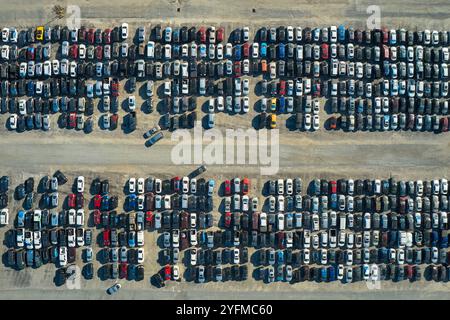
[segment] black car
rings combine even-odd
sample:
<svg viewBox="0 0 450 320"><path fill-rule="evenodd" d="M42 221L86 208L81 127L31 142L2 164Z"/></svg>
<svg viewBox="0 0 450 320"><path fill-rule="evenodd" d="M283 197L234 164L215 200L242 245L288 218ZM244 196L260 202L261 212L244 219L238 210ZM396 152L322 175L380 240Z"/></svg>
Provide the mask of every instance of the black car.
<svg viewBox="0 0 450 320"><path fill-rule="evenodd" d="M25 189L26 193L30 193L33 192L34 188L34 178L31 177L29 178L25 181Z"/></svg>
<svg viewBox="0 0 450 320"><path fill-rule="evenodd" d="M60 185L64 185L68 180L66 176L59 170L57 170L54 175L58 180L58 184Z"/></svg>
<svg viewBox="0 0 450 320"><path fill-rule="evenodd" d="M83 268L82 273L86 280L87 279L92 279L94 274L94 270L93 265L92 263L87 263Z"/></svg>
<svg viewBox="0 0 450 320"><path fill-rule="evenodd" d="M138 265L136 269L135 276L135 280L138 281L142 281L144 278L144 266L140 265Z"/></svg>

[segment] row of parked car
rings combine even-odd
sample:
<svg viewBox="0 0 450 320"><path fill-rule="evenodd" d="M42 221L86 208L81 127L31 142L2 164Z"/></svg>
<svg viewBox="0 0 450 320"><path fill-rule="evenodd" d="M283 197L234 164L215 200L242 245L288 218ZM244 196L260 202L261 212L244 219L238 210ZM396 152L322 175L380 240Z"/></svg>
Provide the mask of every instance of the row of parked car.
<svg viewBox="0 0 450 320"><path fill-rule="evenodd" d="M324 266L303 266L294 270L291 266L278 266L276 269L272 266L257 269L259 279L268 283L285 281L284 282L296 283L306 281L325 282L340 281L343 283L349 283L362 281L371 282L374 286L376 281L390 280L396 282L407 280L411 281L430 280L442 282L446 282L450 280L449 275L450 267L443 265L429 265L423 269L418 265L410 265L406 266L391 264L371 264L373 265L353 266L344 266L340 265Z"/></svg>
<svg viewBox="0 0 450 320"><path fill-rule="evenodd" d="M369 131L395 131L400 130L423 131L433 132L437 133L448 132L448 128L449 118L445 116L427 115L402 114L382 115L377 114L373 116L371 115L364 116L361 114L336 117L330 117L328 121L330 130L340 129L351 132L364 130Z"/></svg>
<svg viewBox="0 0 450 320"><path fill-rule="evenodd" d="M335 180L319 179L313 179L308 183L307 188L303 189L302 179L298 177L284 179L270 180L265 183L265 193L272 195L287 195L300 194L305 190L307 194L317 196L330 194L357 195L397 195L401 197L406 196L415 196L447 195L449 191L448 188L448 180L445 178L429 180L398 180L393 177L386 179L339 179Z"/></svg>
<svg viewBox="0 0 450 320"><path fill-rule="evenodd" d="M145 26L138 27L132 36L128 23L123 23L119 26L105 29L82 27L70 30L67 26L41 26L24 30L18 30L14 27L3 27L2 32L2 43L30 44L36 42L58 42L69 41L73 43L100 44L109 44L124 41L132 37L138 43L143 43L149 40L162 43L186 43L190 42L207 43L220 43L228 39L235 44L251 41L250 29L248 26L240 27L231 31L228 38L226 38L225 29L220 26L188 26L174 27L170 26L162 27L159 23L150 29ZM259 42L278 43L292 42L299 43L350 43L371 45L384 44L394 45L398 44L436 46L441 45L445 46L449 44L450 35L448 31L429 30L429 29L415 31L403 29L390 29L386 28L369 30L356 29L350 26L340 25L338 26L318 27L314 28L297 26L262 27L255 31L254 40Z"/></svg>

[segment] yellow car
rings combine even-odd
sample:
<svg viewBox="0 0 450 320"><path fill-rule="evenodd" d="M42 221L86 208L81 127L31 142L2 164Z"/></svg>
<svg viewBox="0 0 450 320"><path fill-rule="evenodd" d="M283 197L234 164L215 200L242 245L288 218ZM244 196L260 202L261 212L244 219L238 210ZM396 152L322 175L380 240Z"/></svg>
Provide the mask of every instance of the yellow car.
<svg viewBox="0 0 450 320"><path fill-rule="evenodd" d="M270 127L271 129L275 129L276 127L277 118L275 114L270 114L269 117L269 121Z"/></svg>
<svg viewBox="0 0 450 320"><path fill-rule="evenodd" d="M277 108L277 98L272 98L271 101L271 111L275 112Z"/></svg>
<svg viewBox="0 0 450 320"><path fill-rule="evenodd" d="M41 41L45 40L44 39L44 27L42 26L38 26L36 29L36 34L35 36L36 40Z"/></svg>

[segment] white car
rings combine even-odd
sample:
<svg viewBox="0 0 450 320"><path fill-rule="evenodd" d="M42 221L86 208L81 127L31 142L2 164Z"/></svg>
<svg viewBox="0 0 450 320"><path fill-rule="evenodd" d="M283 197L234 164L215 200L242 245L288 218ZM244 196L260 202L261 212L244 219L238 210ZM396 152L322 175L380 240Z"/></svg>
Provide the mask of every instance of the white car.
<svg viewBox="0 0 450 320"><path fill-rule="evenodd" d="M17 114L11 114L9 118L9 126L11 130L16 130L17 128L17 121L18 117Z"/></svg>
<svg viewBox="0 0 450 320"><path fill-rule="evenodd" d="M139 247L143 247L144 245L144 234L143 230L139 230L139 232L138 230L136 234L136 238L137 246Z"/></svg>
<svg viewBox="0 0 450 320"><path fill-rule="evenodd" d="M85 180L83 176L79 176L77 179L77 192L79 193L83 193L84 191Z"/></svg>
<svg viewBox="0 0 450 320"><path fill-rule="evenodd" d="M132 177L134 178L130 178L128 184L129 193L135 193L136 191L136 178Z"/></svg>
<svg viewBox="0 0 450 320"><path fill-rule="evenodd" d="M192 228L196 228L197 217L196 213L191 213L190 216L190 227Z"/></svg>
<svg viewBox="0 0 450 320"><path fill-rule="evenodd" d="M190 263L193 267L194 266L197 264L197 250L196 248L192 248L190 251Z"/></svg>
<svg viewBox="0 0 450 320"><path fill-rule="evenodd" d="M136 99L134 95L130 95L129 97L128 95L128 108L130 112L135 111L136 107Z"/></svg>
<svg viewBox="0 0 450 320"><path fill-rule="evenodd" d="M0 211L0 225L8 225L9 223L9 210L5 208Z"/></svg>
<svg viewBox="0 0 450 320"><path fill-rule="evenodd" d="M241 191L241 183L240 178L234 178L233 181L233 185L234 193L240 193Z"/></svg>
<svg viewBox="0 0 450 320"><path fill-rule="evenodd" d="M76 213L75 209L70 209L68 213L68 224L71 225L75 225L76 223Z"/></svg>
<svg viewBox="0 0 450 320"><path fill-rule="evenodd" d="M197 180L194 178L193 177L190 181L190 190L191 194L196 194L197 190Z"/></svg>
<svg viewBox="0 0 450 320"><path fill-rule="evenodd" d="M145 179L143 178L139 178L137 181L137 188L138 194L142 194L144 193L144 189Z"/></svg>
<svg viewBox="0 0 450 320"><path fill-rule="evenodd" d="M126 23L122 23L121 28L121 36L122 40L126 40L128 37L128 24Z"/></svg>
<svg viewBox="0 0 450 320"><path fill-rule="evenodd" d="M17 229L16 230L16 245L18 248L22 248L24 247L24 243L25 229L23 228L19 228Z"/></svg>
<svg viewBox="0 0 450 320"><path fill-rule="evenodd" d="M240 250L237 248L236 247L233 251L233 263L235 264L239 264L240 262Z"/></svg>
<svg viewBox="0 0 450 320"><path fill-rule="evenodd" d="M67 265L67 247L63 247L65 246L59 248L59 265L63 267Z"/></svg>
<svg viewBox="0 0 450 320"><path fill-rule="evenodd" d="M84 210L82 209L78 209L76 213L76 225L79 226L83 226L84 224Z"/></svg>
<svg viewBox="0 0 450 320"><path fill-rule="evenodd" d="M67 228L67 241L68 247L70 247L72 248L76 246L76 237L75 228Z"/></svg>
<svg viewBox="0 0 450 320"><path fill-rule="evenodd" d="M185 176L185 177L182 178L182 192L185 193L189 193L189 178Z"/></svg>
<svg viewBox="0 0 450 320"><path fill-rule="evenodd" d="M164 198L164 209L171 209L171 196L169 195L165 195Z"/></svg>
<svg viewBox="0 0 450 320"><path fill-rule="evenodd" d="M176 265L175 264L172 268L172 279L175 281L179 281L180 279L180 271L178 266Z"/></svg>
<svg viewBox="0 0 450 320"><path fill-rule="evenodd" d="M144 262L144 248L138 248L137 251L137 261L140 265L141 264Z"/></svg>
<svg viewBox="0 0 450 320"><path fill-rule="evenodd" d="M277 216L278 229L279 231L283 231L285 228L285 217L283 213L279 213Z"/></svg>
<svg viewBox="0 0 450 320"><path fill-rule="evenodd" d="M249 204L250 200L248 195L243 195L242 198L242 211L247 212L249 211Z"/></svg>

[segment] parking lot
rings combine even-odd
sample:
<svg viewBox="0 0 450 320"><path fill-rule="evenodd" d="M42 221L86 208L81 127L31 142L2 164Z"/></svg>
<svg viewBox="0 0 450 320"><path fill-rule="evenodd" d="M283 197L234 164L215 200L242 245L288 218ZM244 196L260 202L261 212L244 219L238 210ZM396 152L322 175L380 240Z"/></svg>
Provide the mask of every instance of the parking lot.
<svg viewBox="0 0 450 320"><path fill-rule="evenodd" d="M125 135L120 129L113 131L97 130L88 135L63 129L56 129L49 132L27 132L20 134L9 132L5 129L6 116L0 116L1 147L0 160L3 169L0 175L9 175L14 186L31 176L38 178L60 169L70 178L83 174L89 182L96 177L109 178L112 188L111 193L122 194L122 188L129 177L154 176L167 179L176 175L183 176L195 169L197 165L170 165L170 152L175 143L170 141L170 134L151 149L146 149L141 135L157 123L159 115L155 113L148 115L138 111L138 126L134 132ZM292 132L280 125L280 171L272 179L289 176L299 176L306 181L316 178L330 179L345 178L367 178L428 179L450 176L450 158L448 137L427 132L359 132L351 133L320 130L308 133ZM122 5L110 6L100 1L81 3L82 20L89 26L105 27L127 21L133 31L143 21L158 21L157 16L167 16L171 24L199 24L198 17L205 17L200 22L219 24L228 28L242 26L241 20L253 13L255 28L269 17L271 24L301 21L308 26L329 25L331 16L339 23L352 24L356 27L364 27L366 2L343 2L328 6L285 0L273 7L269 2L252 12L251 4L236 4L240 10L229 11L233 3L225 5L217 1L183 2L175 3L156 1L142 10L140 0L127 4L126 15L117 18L117 12L124 11ZM159 269L155 233L146 232L145 281L121 281L123 288L114 298L125 299L153 298L170 299L245 298L255 299L272 298L275 291L279 299L384 298L428 298L433 299L448 298L447 283L424 282L382 282L380 290L368 290L364 282L349 284L304 282L291 285L284 283L265 284L250 278L243 282L208 283L202 285L184 282L178 283L172 282L159 290L150 285L148 278ZM36 298L44 294L51 298L99 299L108 298L104 291L115 281L83 280L81 290L67 290L63 287L55 288L53 281L55 266L50 264L35 270L14 271L1 264L0 269L0 297L5 298ZM449 4L440 3L433 6L412 0L406 12L404 1L391 2L381 6L382 23L392 27L449 29ZM49 2L44 8L18 2L22 10L6 5L0 16L5 23L20 27L34 26L51 20L53 2ZM259 191L268 177L259 177L259 166L209 165L204 177L220 181L237 176L246 176L252 180L252 193L261 196ZM228 116L220 114L216 123L218 128L247 128L256 114L253 110L247 115ZM0 238L4 239L5 228L0 228ZM9 207L11 212L18 212L15 204ZM141 105L144 101L138 96L136 104ZM320 117L326 119L326 113L321 110ZM251 92L250 99L256 102L256 98ZM62 195L66 195L69 190L62 189Z"/></svg>

